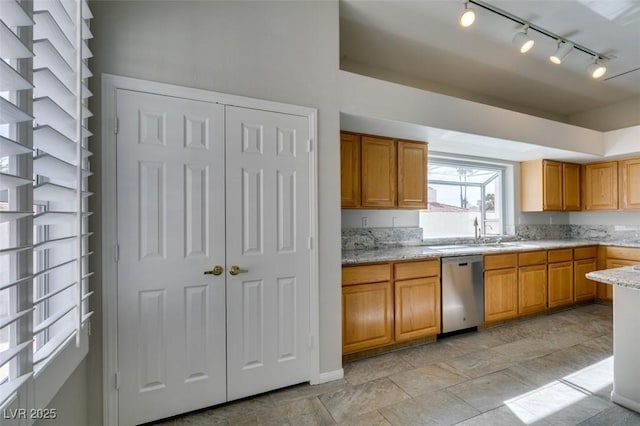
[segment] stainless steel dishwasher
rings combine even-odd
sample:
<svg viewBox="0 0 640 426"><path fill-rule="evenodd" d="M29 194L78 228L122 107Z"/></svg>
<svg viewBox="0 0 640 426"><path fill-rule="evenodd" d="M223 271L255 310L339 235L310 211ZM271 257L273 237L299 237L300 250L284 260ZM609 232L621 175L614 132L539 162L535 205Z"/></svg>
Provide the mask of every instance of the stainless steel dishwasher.
<svg viewBox="0 0 640 426"><path fill-rule="evenodd" d="M480 254L475 256L442 257L442 334L469 328L476 327L484 321L484 295L483 272L483 258Z"/></svg>

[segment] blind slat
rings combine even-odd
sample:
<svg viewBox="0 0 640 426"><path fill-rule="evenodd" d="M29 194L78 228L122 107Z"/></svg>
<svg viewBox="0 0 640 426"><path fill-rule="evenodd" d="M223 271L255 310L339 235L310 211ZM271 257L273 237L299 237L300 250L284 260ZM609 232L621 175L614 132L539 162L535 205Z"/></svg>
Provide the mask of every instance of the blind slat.
<svg viewBox="0 0 640 426"><path fill-rule="evenodd" d="M62 134L52 127L47 125L39 126L34 129L34 147L38 149L46 152L70 164L75 164L76 160L76 142ZM91 152L83 148L83 155L85 158L91 155Z"/></svg>
<svg viewBox="0 0 640 426"><path fill-rule="evenodd" d="M0 317L0 329L5 327L8 325L13 323L17 321L21 318L29 314L33 311L33 308L30 308L14 314L13 314Z"/></svg>
<svg viewBox="0 0 640 426"><path fill-rule="evenodd" d="M51 201L58 202L74 202L76 195L76 189L52 183L47 183L41 184L34 187L34 203L41 204ZM83 197L88 197L94 194L90 192L84 191L82 193Z"/></svg>
<svg viewBox="0 0 640 426"><path fill-rule="evenodd" d="M77 284L77 282L73 282L73 283L67 285L61 288L54 291L49 292L41 297L34 300L34 305L40 304L41 303L49 299L54 296L63 292L73 287Z"/></svg>
<svg viewBox="0 0 640 426"><path fill-rule="evenodd" d="M33 20L29 16L21 5L15 0L4 0L0 2L0 16L2 16L2 21L10 27L29 26L33 26Z"/></svg>
<svg viewBox="0 0 640 426"><path fill-rule="evenodd" d="M0 285L0 291L12 287L28 282L32 280L32 276L28 276L12 282L5 284Z"/></svg>
<svg viewBox="0 0 640 426"><path fill-rule="evenodd" d="M14 124L29 121L33 119L33 117L22 109L18 107L6 99L0 96L0 124Z"/></svg>
<svg viewBox="0 0 640 426"><path fill-rule="evenodd" d="M30 178L26 178L6 173L0 173L0 190L11 189L24 185L28 184L32 184L33 180Z"/></svg>
<svg viewBox="0 0 640 426"><path fill-rule="evenodd" d="M24 90L33 88L33 85L26 79L16 70L10 65L7 62L0 60L0 92L5 91L13 91Z"/></svg>
<svg viewBox="0 0 640 426"><path fill-rule="evenodd" d="M69 326L60 331L38 350L34 354L33 361L37 372L42 367L41 363L48 360L51 356L55 354L57 350L65 345L76 332L75 326Z"/></svg>
<svg viewBox="0 0 640 426"><path fill-rule="evenodd" d="M78 260L74 257L66 260L60 261L56 264L56 265L44 268L42 270L38 270L34 271L34 278L37 277L48 274L49 273L65 266L73 263L77 261Z"/></svg>
<svg viewBox="0 0 640 426"><path fill-rule="evenodd" d="M50 40L53 45L60 54L64 57L72 56L75 49L72 43L53 16L48 10L34 11L34 40L46 39Z"/></svg>
<svg viewBox="0 0 640 426"><path fill-rule="evenodd" d="M1 19L0 22L0 57L7 59L16 59L29 58L34 56L34 54L17 36Z"/></svg>
<svg viewBox="0 0 640 426"><path fill-rule="evenodd" d="M12 156L24 154L33 152L33 150L10 139L0 135L0 152L2 156ZM0 63L4 63L1 60Z"/></svg>
<svg viewBox="0 0 640 426"><path fill-rule="evenodd" d="M4 211L0 211L0 223L18 220L19 219L25 217L31 216L33 213L30 211L14 211L2 210Z"/></svg>
<svg viewBox="0 0 640 426"><path fill-rule="evenodd" d="M73 302L58 310L54 313L50 315L43 321L34 326L33 330L34 334L38 334L50 327L61 319L74 309L76 308L76 304L77 303Z"/></svg>
<svg viewBox="0 0 640 426"><path fill-rule="evenodd" d="M0 353L0 368L7 363L16 356L24 350L32 345L32 340L30 340L18 345L10 348L1 352Z"/></svg>
<svg viewBox="0 0 640 426"><path fill-rule="evenodd" d="M74 183L75 177L75 166L48 154L44 154L34 158L34 172L40 175L47 176L53 179L59 180L68 183ZM93 174L85 170L83 172L83 177L87 177Z"/></svg>

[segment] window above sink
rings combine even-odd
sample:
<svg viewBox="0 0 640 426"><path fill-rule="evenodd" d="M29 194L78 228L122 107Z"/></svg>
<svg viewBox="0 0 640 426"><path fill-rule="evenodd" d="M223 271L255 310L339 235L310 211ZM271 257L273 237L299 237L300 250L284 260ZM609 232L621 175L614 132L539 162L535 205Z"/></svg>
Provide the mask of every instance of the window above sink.
<svg viewBox="0 0 640 426"><path fill-rule="evenodd" d="M475 237L474 220L480 225L481 236L498 236L504 234L504 183L505 167L501 165L441 158L430 156L428 167L428 210L420 210L419 223L425 238L460 237Z"/></svg>

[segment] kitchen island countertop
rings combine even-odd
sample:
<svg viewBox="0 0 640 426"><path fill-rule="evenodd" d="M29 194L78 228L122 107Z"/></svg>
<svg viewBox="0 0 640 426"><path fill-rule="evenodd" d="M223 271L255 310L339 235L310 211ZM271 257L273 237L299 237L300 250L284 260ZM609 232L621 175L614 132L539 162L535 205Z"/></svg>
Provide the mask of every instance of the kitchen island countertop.
<svg viewBox="0 0 640 426"><path fill-rule="evenodd" d="M595 281L618 286L636 289L640 290L640 266L626 266L626 267L590 272L586 274L586 277Z"/></svg>

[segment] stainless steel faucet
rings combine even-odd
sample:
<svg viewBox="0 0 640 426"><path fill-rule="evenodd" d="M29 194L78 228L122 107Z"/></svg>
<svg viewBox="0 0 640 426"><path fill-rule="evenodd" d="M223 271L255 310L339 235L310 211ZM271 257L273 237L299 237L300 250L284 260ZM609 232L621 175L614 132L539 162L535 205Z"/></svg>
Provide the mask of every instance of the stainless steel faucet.
<svg viewBox="0 0 640 426"><path fill-rule="evenodd" d="M474 234L475 240L479 240L481 238L481 234L477 217L475 217L474 220L473 224L474 228Z"/></svg>

